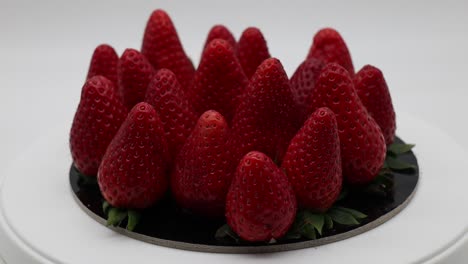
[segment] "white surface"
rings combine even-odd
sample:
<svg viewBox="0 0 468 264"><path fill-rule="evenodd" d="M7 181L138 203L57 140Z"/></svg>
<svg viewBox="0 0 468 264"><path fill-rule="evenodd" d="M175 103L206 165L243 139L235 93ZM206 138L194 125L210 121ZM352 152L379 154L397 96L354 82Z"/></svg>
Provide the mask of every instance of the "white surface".
<svg viewBox="0 0 468 264"><path fill-rule="evenodd" d="M416 194L406 209L382 226L350 239L315 248L273 254L247 255L214 254L175 250L145 243L123 236L104 227L97 223L81 210L72 198L67 175L71 160L68 153L67 136L68 125L61 125L35 143L13 164L3 183L0 201L0 235L8 238L0 242L1 247L13 248L2 253L5 259L14 263L32 263L24 257L39 259L36 263L104 263L153 263L157 260L163 263L181 263L189 258L192 263L239 263L243 261L274 264L289 261L300 264L318 260L323 263L341 264L345 258L350 263L422 263L440 254L459 240L468 229L468 214L461 210L458 203L467 204L468 198L464 194L465 186L456 183L466 178L464 161L468 160L468 154L440 130L411 117L407 114L402 114L399 120L400 136L409 142L419 142L415 151L421 170L421 177ZM437 153L432 150L432 144L436 137L441 144ZM449 225L438 228L435 223L446 223L450 219ZM442 190L452 190L443 195L439 195ZM115 254L115 252L132 252L132 254ZM445 181L446 176L452 177L454 181ZM14 252L23 252L21 259ZM16 241L16 245L6 242L9 240ZM443 212L438 208L444 208Z"/></svg>
<svg viewBox="0 0 468 264"><path fill-rule="evenodd" d="M313 35L321 26L335 26L345 38L352 53L356 69L367 63L374 64L383 70L391 90L396 108L400 111L404 110L444 129L463 148L468 149L468 124L466 120L468 91L466 76L468 69L468 1L462 1L308 1L249 1L245 0L227 1L140 1L136 4L131 1L26 1L0 0L0 124L0 168L6 168L15 157L20 154L41 134L47 133L54 124L67 120L71 122L93 48L100 43L107 42L115 46L120 54L125 47L139 48L145 22L154 8L164 8L170 13L177 27L188 53L197 61L207 32L214 23L225 23L238 37L245 26L254 25L260 27L266 36L272 54L281 59L290 75L305 56ZM451 255L466 256L468 251L468 236L464 235L466 243L460 243ZM432 196L439 197L452 191L442 189ZM467 185L467 178L460 180L459 185ZM446 175L447 181L453 181L452 175ZM460 208L466 208L466 204L459 203ZM442 228L440 222L433 229Z"/></svg>

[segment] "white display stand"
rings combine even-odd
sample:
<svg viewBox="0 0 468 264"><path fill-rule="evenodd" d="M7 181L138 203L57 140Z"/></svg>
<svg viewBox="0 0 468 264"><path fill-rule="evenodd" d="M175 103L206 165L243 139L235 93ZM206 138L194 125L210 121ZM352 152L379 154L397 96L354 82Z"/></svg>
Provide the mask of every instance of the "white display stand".
<svg viewBox="0 0 468 264"><path fill-rule="evenodd" d="M70 122L66 122L52 130L33 145L15 161L7 172L1 186L0 201L0 254L7 263L68 263L72 264L87 263L189 263L193 264L222 263L295 263L325 263L329 264L356 263L435 263L447 249L461 239L468 229L467 197L468 175L466 167L468 156L455 142L439 129L400 112L398 122L398 135L406 142L416 144L415 152L420 166L420 179L416 194L406 209L384 224L363 234L338 242L314 248L267 254L220 254L204 253L172 249L141 242L119 234L99 224L82 211L73 199L69 184L68 172L71 160L68 148L68 134Z"/></svg>

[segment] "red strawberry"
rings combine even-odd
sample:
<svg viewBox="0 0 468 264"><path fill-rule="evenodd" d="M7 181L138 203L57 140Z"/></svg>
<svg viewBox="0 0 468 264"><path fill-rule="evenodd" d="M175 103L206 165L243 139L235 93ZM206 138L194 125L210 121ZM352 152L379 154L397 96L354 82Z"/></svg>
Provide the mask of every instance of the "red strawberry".
<svg viewBox="0 0 468 264"><path fill-rule="evenodd" d="M70 147L75 166L83 174L92 176L96 175L103 156L109 144L126 116L125 108L116 93L113 83L103 76L94 76L87 80L82 90L80 102L76 113L74 119L70 134Z"/></svg>
<svg viewBox="0 0 468 264"><path fill-rule="evenodd" d="M299 206L321 212L325 211L331 207L337 199L340 193L343 179L341 163L340 144L336 119L334 114L329 108L319 108L311 115L300 130L292 140L286 153L282 166L295 192Z"/></svg>
<svg viewBox="0 0 468 264"><path fill-rule="evenodd" d="M339 33L335 30L331 28L325 28L317 32L315 36L314 35L313 43L308 54L307 58L316 58L326 63L336 63L344 67L352 76L354 73L354 69L350 53L345 42Z"/></svg>
<svg viewBox="0 0 468 264"><path fill-rule="evenodd" d="M192 63L185 53L175 28L170 18L166 12L162 10L155 10L151 15L147 23L142 44L142 52L149 60L155 69L167 68L168 69L175 73L184 90L188 89L192 81L195 71Z"/></svg>
<svg viewBox="0 0 468 264"><path fill-rule="evenodd" d="M209 33L205 42L204 49L208 46L209 43L215 39L222 39L226 41L235 49L236 49L237 44L235 39L231 32L230 33L229 29L222 25L216 25L211 28L211 29Z"/></svg>
<svg viewBox="0 0 468 264"><path fill-rule="evenodd" d="M322 61L315 58L311 58L304 61L296 70L294 74L291 78L290 83L296 103L298 106L301 117L301 121L305 121L308 117L309 113L307 113L311 99L310 96L315 87L316 80L318 77L322 69L325 65Z"/></svg>
<svg viewBox="0 0 468 264"><path fill-rule="evenodd" d="M243 239L249 241L267 241L280 238L286 233L294 221L297 209L296 201L293 190L285 174L275 165L271 159L261 152L253 151L243 157L238 166L233 180L227 196L226 207L226 216L229 226Z"/></svg>
<svg viewBox="0 0 468 264"><path fill-rule="evenodd" d="M179 205L196 213L209 216L222 216L224 212L226 195L231 182L232 175L235 168L235 164L231 164L229 153L225 151L225 146L228 136L228 127L225 119L221 114L213 110L209 110L201 115L193 131L187 140L178 156L171 180L171 185L173 194Z"/></svg>
<svg viewBox="0 0 468 264"><path fill-rule="evenodd" d="M348 73L344 68L337 64L332 63L325 66L317 81L316 87L312 93L312 98L311 109L316 109L324 106L328 107L335 113L338 125L341 149L344 179L353 184L364 184L373 180L377 175L383 165L386 153L386 146L384 138L380 128L372 117L370 116L360 100L354 88L353 83Z"/></svg>
<svg viewBox="0 0 468 264"><path fill-rule="evenodd" d="M168 186L168 178L166 174L167 151L167 147L161 122L158 116L152 106L143 102L137 104L131 111L109 146L102 161L98 174L98 182L101 192L104 197L112 206L120 208L139 209L143 209L152 205L160 199L166 191Z"/></svg>
<svg viewBox="0 0 468 264"><path fill-rule="evenodd" d="M380 127L383 133L387 145L390 145L394 141L396 126L395 114L390 94L386 82L382 73L378 68L370 65L366 65L355 75L354 82L357 93L370 115L373 117Z"/></svg>
<svg viewBox="0 0 468 264"><path fill-rule="evenodd" d="M119 61L118 68L118 78L119 90L124 102L128 109L130 109L136 104L143 101L145 97L147 87L152 78L154 71L151 65L141 53L133 49L126 49Z"/></svg>
<svg viewBox="0 0 468 264"><path fill-rule="evenodd" d="M238 99L247 85L248 81L236 57L232 46L224 40L219 39L215 39L208 45L204 51L191 88L189 97L192 99L192 103L197 114L200 114L207 110L213 109L220 112L229 122L232 118L235 110L238 104Z"/></svg>
<svg viewBox="0 0 468 264"><path fill-rule="evenodd" d="M193 112L186 96L174 74L169 69L161 69L154 76L147 89L145 101L151 104L156 109L158 113L164 128L166 138L168 143L171 160L174 160L181 147L192 130L195 124L197 118Z"/></svg>
<svg viewBox="0 0 468 264"><path fill-rule="evenodd" d="M290 140L294 135L299 127L296 118L297 112L287 76L280 61L275 58L271 58L264 61L258 68L256 72L252 77L250 83L245 92L232 123L232 135L230 139L230 147L233 151L234 158L238 161L249 151L256 150L263 152L277 161L281 160L288 146Z"/></svg>
<svg viewBox="0 0 468 264"><path fill-rule="evenodd" d="M238 44L238 55L239 61L247 77L250 78L255 72L258 66L266 59L271 57L268 49L266 41L264 37L259 29L254 27L250 27L245 29L240 38Z"/></svg>
<svg viewBox="0 0 468 264"><path fill-rule="evenodd" d="M101 44L95 49L91 60L88 72L87 79L88 79L94 76L100 75L105 77L110 80L116 85L117 83L117 72L118 56L113 47L109 45L105 44Z"/></svg>

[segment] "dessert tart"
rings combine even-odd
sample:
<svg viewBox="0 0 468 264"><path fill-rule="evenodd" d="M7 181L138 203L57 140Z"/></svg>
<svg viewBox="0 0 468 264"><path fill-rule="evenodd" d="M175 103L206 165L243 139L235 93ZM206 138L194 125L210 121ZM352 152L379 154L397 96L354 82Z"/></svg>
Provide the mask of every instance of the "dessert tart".
<svg viewBox="0 0 468 264"><path fill-rule="evenodd" d="M209 32L198 68L194 67L184 50L169 16L164 10L156 10L151 14L146 27L141 51L127 48L119 58L111 45L99 45L94 52L70 134L70 146L73 162L70 172L70 182L78 204L94 219L125 235L147 242L183 249L230 253L270 252L316 246L348 238L371 229L386 221L405 207L413 195L419 178L419 170L416 158L411 150L415 145L405 143L396 136L396 118L390 94L382 71L368 64L356 73L346 43L335 29L325 28L317 32L307 57L289 79L280 60L271 56L264 36L258 28L250 27L243 32L238 42L226 27L217 24Z"/></svg>

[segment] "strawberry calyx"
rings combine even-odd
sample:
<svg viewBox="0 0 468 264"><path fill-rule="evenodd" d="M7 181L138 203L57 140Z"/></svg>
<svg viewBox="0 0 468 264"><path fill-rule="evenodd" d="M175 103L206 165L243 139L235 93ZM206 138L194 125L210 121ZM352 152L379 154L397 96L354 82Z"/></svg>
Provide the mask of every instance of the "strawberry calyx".
<svg viewBox="0 0 468 264"><path fill-rule="evenodd" d="M367 215L357 210L345 207L337 206L335 205L324 213L318 213L307 210L302 210L298 212L295 222L287 234L283 238L283 240L287 240L305 238L312 240L319 238L323 236L324 231L333 229L334 225L353 226L360 225L362 221L367 218Z"/></svg>
<svg viewBox="0 0 468 264"><path fill-rule="evenodd" d="M401 154L407 153L412 150L415 146L415 144L396 143L394 143L389 146L388 147L387 151L387 155L393 156L393 157L397 156Z"/></svg>
<svg viewBox="0 0 468 264"><path fill-rule="evenodd" d="M130 231L133 231L140 221L141 219L141 215L140 211L127 209L112 207L108 202L104 200L102 207L103 207L103 211L106 217L107 221L106 226L120 227L125 221L126 223L125 228Z"/></svg>
<svg viewBox="0 0 468 264"><path fill-rule="evenodd" d="M97 177L94 175L86 175L79 171L75 164L72 165L71 173L79 175L78 176L78 184L81 186L85 186L85 187L89 186L98 188Z"/></svg>
<svg viewBox="0 0 468 264"><path fill-rule="evenodd" d="M228 243L233 241L237 244L241 243L241 239L231 228L228 224L225 224L219 228L216 232L215 235L215 239L218 241L223 242L223 241Z"/></svg>
<svg viewBox="0 0 468 264"><path fill-rule="evenodd" d="M386 158L383 167L383 171L386 170L396 171L397 172L413 171L417 168L414 165L403 161L399 157L399 156L410 152L415 146L415 144L393 143L389 146L388 146Z"/></svg>

